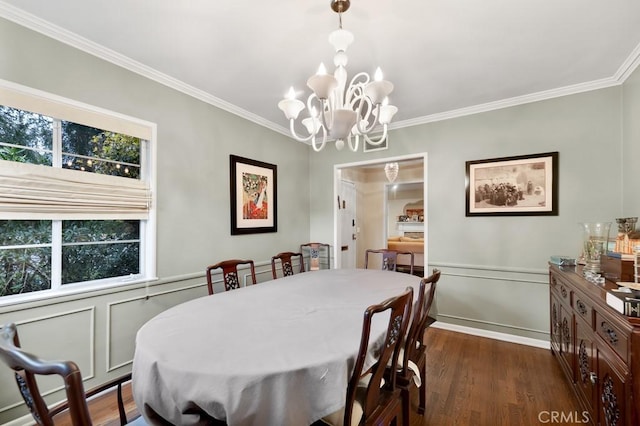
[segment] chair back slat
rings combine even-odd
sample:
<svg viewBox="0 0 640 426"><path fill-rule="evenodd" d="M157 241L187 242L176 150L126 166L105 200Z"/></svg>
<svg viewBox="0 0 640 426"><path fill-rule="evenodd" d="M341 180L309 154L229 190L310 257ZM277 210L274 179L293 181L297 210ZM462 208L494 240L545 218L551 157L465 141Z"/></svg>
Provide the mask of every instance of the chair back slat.
<svg viewBox="0 0 640 426"><path fill-rule="evenodd" d="M278 278L277 271L277 262L280 262L282 271L282 275L286 277L294 274L294 270L293 263L296 259L299 263L299 273L305 272L304 260L301 252L281 252L272 257L271 261L272 275L274 280Z"/></svg>
<svg viewBox="0 0 640 426"><path fill-rule="evenodd" d="M218 269L222 269L223 282L225 291L236 289L241 287L241 283L239 278L238 269L238 265L249 265L250 272L251 276L252 284L256 284L257 282L255 270L255 266L253 260L229 259L231 260L225 260L209 266L206 269L206 276L209 295L214 295L213 278L213 272Z"/></svg>
<svg viewBox="0 0 640 426"><path fill-rule="evenodd" d="M416 362L421 353L425 351L424 336L425 331L429 317L429 313L435 297L436 288L442 272L437 269L433 269L432 274L428 277L421 279L416 308L411 325L409 329L405 343L403 366L403 374L408 374L408 360Z"/></svg>
<svg viewBox="0 0 640 426"><path fill-rule="evenodd" d="M408 256L409 260L410 274L413 274L415 257L414 253L409 251L400 251L388 249L366 249L365 254L365 269L369 269L370 260L369 260L370 256L377 254L381 255L381 270L396 271L397 269L399 256Z"/></svg>

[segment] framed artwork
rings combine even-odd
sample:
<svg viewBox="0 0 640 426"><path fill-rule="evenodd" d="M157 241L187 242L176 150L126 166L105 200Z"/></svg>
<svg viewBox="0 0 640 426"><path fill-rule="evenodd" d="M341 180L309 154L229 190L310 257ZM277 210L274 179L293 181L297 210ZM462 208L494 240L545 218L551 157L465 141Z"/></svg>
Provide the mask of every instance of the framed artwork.
<svg viewBox="0 0 640 426"><path fill-rule="evenodd" d="M558 151L538 154L470 161L466 161L466 216L481 216L558 215Z"/></svg>
<svg viewBox="0 0 640 426"><path fill-rule="evenodd" d="M259 233L277 232L277 165L270 164L233 155L230 155L230 179L231 235L237 235Z"/></svg>

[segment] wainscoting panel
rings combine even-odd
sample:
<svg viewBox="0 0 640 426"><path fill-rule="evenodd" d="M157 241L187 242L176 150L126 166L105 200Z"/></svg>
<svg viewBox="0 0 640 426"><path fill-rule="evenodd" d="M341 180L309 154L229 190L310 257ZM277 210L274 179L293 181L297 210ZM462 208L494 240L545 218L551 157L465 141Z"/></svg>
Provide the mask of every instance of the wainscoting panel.
<svg viewBox="0 0 640 426"><path fill-rule="evenodd" d="M95 306L86 307L33 317L15 320L21 345L26 351L36 354L43 359L58 360L72 359L78 364L85 380L93 378L95 374L95 336L94 332L96 311ZM2 403L0 407L0 423L2 423L2 413L24 404L17 387L13 373L2 365L0 372L0 399ZM39 379L38 383L41 391L45 396L51 395L64 389L62 380L56 376L50 376ZM48 402L55 401L57 397L52 398Z"/></svg>
<svg viewBox="0 0 640 426"><path fill-rule="evenodd" d="M548 272L544 270L529 270L496 266L482 266L432 263L431 268L436 267L442 270L442 276L438 286L436 301L437 320L457 325L542 340L549 340L549 319Z"/></svg>
<svg viewBox="0 0 640 426"><path fill-rule="evenodd" d="M136 331L141 327L151 318L171 307L198 297L204 297L202 283L183 287L152 293L147 296L139 296L108 303L107 310L106 355L106 371L110 371L132 363L134 354Z"/></svg>

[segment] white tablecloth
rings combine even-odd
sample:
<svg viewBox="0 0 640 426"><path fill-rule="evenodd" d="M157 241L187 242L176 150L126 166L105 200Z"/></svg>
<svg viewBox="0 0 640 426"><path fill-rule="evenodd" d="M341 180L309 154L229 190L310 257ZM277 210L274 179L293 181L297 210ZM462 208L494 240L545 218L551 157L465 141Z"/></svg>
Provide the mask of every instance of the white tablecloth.
<svg viewBox="0 0 640 426"><path fill-rule="evenodd" d="M364 311L369 306L401 293L409 285L418 291L420 278L408 274L374 270L349 270L340 269L309 272L196 299L171 308L150 320L137 333L133 370L133 392L136 403L150 424L200 425L210 423L211 417L225 420L229 425L290 426L308 425L322 417L339 409L344 405L347 383L359 346ZM383 329L381 325L372 335L382 339Z"/></svg>

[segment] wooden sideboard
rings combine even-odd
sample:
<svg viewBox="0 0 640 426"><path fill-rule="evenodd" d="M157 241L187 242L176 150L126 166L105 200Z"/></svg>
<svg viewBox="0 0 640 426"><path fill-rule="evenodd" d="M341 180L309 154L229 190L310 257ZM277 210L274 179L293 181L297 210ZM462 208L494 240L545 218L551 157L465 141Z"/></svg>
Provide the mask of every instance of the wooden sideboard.
<svg viewBox="0 0 640 426"><path fill-rule="evenodd" d="M596 284L583 279L581 267L562 267L550 265L549 273L550 285L550 331L551 349L571 384L583 409L589 412L593 425L612 426L617 425L634 426L640 424L640 318L623 316L606 304L606 291L617 287L614 283L607 281L603 284Z"/></svg>

